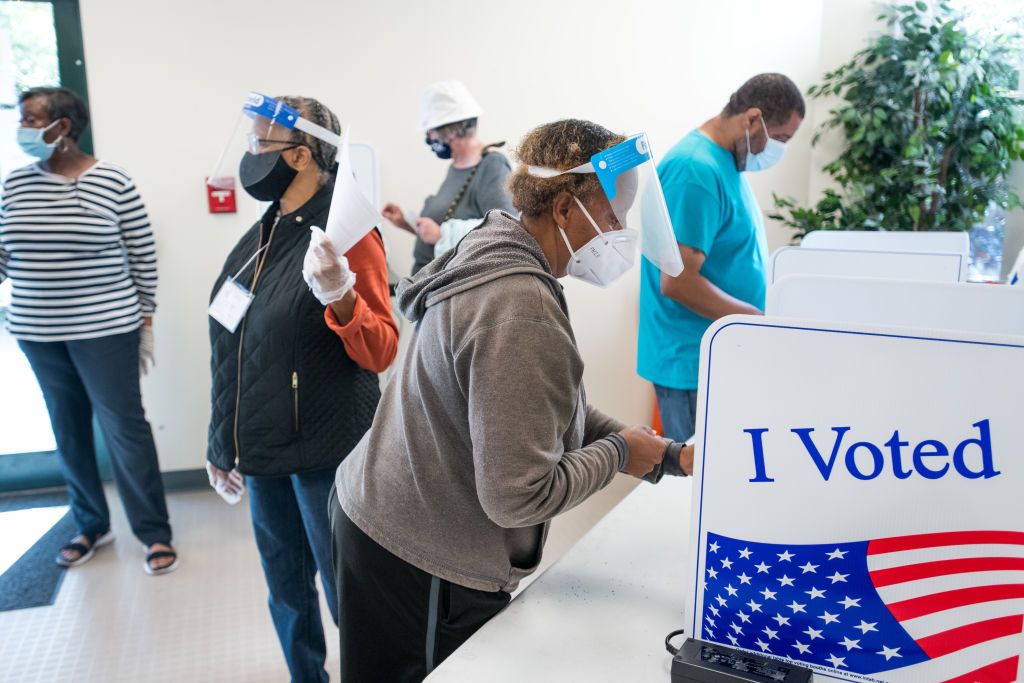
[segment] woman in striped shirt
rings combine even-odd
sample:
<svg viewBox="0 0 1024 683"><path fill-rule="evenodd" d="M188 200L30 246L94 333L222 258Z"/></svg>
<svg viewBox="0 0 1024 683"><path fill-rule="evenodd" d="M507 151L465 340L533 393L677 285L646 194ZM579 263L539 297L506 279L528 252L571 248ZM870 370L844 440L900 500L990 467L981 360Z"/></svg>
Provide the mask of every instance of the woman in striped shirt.
<svg viewBox="0 0 1024 683"><path fill-rule="evenodd" d="M154 242L145 208L131 178L118 167L82 152L76 143L88 123L88 109L79 96L64 88L34 88L20 95L21 126L17 139L23 150L40 161L12 172L4 182L0 216L0 282L9 277L14 285L6 325L27 356L43 392L58 447L59 457L79 533L58 553L57 564L73 567L90 559L96 548L112 541L109 515L93 447L92 417L95 412L110 452L116 484L134 534L146 546L145 570L151 574L170 572L177 564L153 436L142 406L138 377L144 356L151 358L151 327L157 278Z"/></svg>

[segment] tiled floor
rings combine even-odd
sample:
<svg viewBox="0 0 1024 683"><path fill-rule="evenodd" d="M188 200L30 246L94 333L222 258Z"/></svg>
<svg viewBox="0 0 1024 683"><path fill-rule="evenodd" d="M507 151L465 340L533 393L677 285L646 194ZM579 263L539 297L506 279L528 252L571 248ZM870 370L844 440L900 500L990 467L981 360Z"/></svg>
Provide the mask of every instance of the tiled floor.
<svg viewBox="0 0 1024 683"><path fill-rule="evenodd" d="M69 571L54 606L0 613L0 682L29 683L143 681L219 681L274 682L289 680L266 606L267 593L252 536L251 522L245 501L231 508L210 491L174 493L168 498L182 565L172 574L153 578L142 572L143 548L131 535L114 494L109 490L116 541L87 564ZM579 508L557 520L549 537L544 568L552 563L635 485L635 480L620 476L612 485ZM339 669L335 628L327 616L329 649L328 670L335 680Z"/></svg>

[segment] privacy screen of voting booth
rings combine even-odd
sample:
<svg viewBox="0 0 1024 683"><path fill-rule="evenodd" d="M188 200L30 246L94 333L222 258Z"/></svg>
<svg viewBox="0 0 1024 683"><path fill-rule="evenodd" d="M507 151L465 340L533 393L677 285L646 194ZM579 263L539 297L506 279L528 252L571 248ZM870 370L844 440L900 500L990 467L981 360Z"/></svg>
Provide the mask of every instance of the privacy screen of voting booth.
<svg viewBox="0 0 1024 683"><path fill-rule="evenodd" d="M732 315L715 323L703 338L689 569L687 576L686 630L698 639L809 666L819 681L1012 681L1020 678L1024 636L1024 426L1020 413L1020 387L1024 385L1024 338L1018 336Z"/></svg>

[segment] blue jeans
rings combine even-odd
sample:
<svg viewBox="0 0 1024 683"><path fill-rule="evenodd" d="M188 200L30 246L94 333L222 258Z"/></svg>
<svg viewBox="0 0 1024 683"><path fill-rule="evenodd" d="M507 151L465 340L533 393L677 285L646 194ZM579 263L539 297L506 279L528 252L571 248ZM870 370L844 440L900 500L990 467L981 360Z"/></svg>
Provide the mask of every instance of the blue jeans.
<svg viewBox="0 0 1024 683"><path fill-rule="evenodd" d="M677 441L685 441L694 435L697 403L697 391L675 389L654 385L665 437Z"/></svg>
<svg viewBox="0 0 1024 683"><path fill-rule="evenodd" d="M171 542L171 530L154 439L143 408L139 383L139 331L91 339L57 342L18 341L41 387L57 446L61 470L68 487L70 506L79 531L84 533L101 534L110 529L110 517L95 454L92 419L95 414L110 454L115 483L134 535L145 545Z"/></svg>
<svg viewBox="0 0 1024 683"><path fill-rule="evenodd" d="M326 646L314 576L319 570L333 621L338 624L337 599L332 562L332 535L328 513L328 503L335 476L335 468L278 477L246 476L255 536L269 593L268 604L293 682L299 683L329 681L325 670Z"/></svg>

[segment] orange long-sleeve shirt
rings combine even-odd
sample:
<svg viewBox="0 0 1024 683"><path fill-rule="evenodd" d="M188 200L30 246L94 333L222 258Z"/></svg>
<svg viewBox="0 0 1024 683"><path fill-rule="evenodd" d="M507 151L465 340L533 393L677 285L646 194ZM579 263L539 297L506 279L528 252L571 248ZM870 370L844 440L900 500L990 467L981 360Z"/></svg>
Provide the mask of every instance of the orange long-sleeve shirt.
<svg viewBox="0 0 1024 683"><path fill-rule="evenodd" d="M329 305L325 310L325 320L329 328L340 337L350 358L364 369L379 373L387 369L397 356L399 331L392 314L389 292L387 269L384 246L380 234L373 229L369 234L352 247L345 255L356 278L355 290L357 298L351 321L345 325L340 324Z"/></svg>

